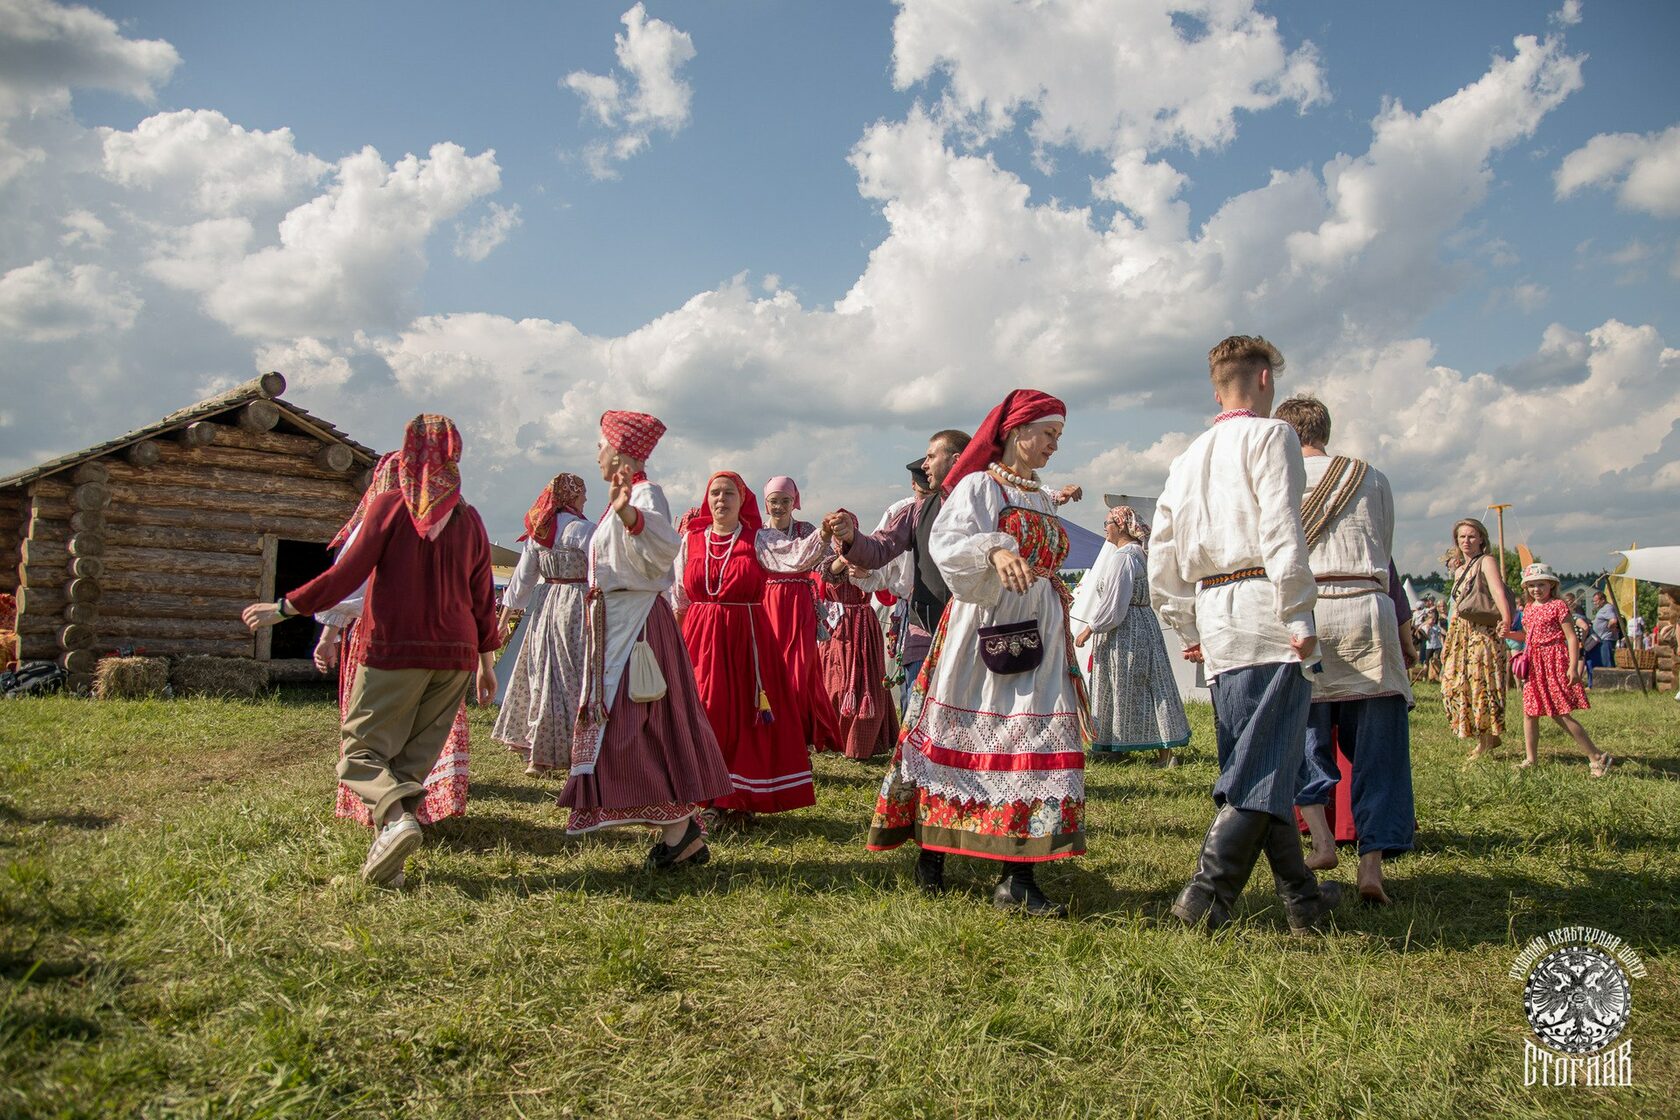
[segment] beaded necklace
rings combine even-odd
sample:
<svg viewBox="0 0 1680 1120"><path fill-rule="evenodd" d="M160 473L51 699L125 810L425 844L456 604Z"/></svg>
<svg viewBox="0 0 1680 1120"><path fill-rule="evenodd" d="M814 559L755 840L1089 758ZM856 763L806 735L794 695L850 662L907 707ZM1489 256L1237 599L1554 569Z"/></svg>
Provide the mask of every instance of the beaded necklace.
<svg viewBox="0 0 1680 1120"><path fill-rule="evenodd" d="M703 586L709 598L716 599L720 597L724 586L724 579L728 564L733 558L734 545L741 533L741 525L738 523L732 533L721 539L722 553L715 551L714 532L709 526L704 532L706 552L703 561ZM714 587L711 565L714 560L720 560Z"/></svg>
<svg viewBox="0 0 1680 1120"><path fill-rule="evenodd" d="M1041 490L1042 482L1036 478L1027 478L1019 475L997 462L992 462L987 469L1000 481L1015 488L1031 492Z"/></svg>

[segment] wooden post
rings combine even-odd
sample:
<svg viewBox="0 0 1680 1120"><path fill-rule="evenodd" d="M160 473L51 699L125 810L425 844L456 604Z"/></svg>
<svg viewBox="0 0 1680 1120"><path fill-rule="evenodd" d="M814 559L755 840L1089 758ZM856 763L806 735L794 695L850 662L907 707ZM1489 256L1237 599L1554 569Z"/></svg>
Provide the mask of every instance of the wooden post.
<svg viewBox="0 0 1680 1120"><path fill-rule="evenodd" d="M276 585L277 569L278 538L271 534L263 534L261 558L262 565L258 594L258 602L272 602L278 593ZM260 627L256 634L255 659L262 662L271 661L272 643L272 627Z"/></svg>

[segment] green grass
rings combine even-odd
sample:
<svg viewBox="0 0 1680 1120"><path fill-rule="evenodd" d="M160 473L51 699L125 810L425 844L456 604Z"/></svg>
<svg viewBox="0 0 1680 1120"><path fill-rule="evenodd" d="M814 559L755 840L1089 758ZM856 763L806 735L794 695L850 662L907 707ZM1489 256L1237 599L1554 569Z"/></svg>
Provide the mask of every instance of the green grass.
<svg viewBox="0 0 1680 1120"><path fill-rule="evenodd" d="M336 710L319 695L295 694L263 703L22 701L0 709L0 1116L1179 1116L1674 1116L1680 1093L1680 741L1680 706L1668 697L1597 696L1586 726L1624 765L1599 782L1561 733L1548 733L1537 772L1513 772L1520 746L1467 768L1431 690L1421 697L1413 728L1420 848L1388 866L1396 907L1377 912L1345 905L1325 938L1288 938L1260 867L1237 927L1212 939L1173 928L1164 910L1189 872L1210 811L1209 712L1198 709L1188 765L1174 771L1107 762L1089 770L1089 857L1043 868L1046 889L1075 901L1078 921L1038 924L992 912L984 866L953 860L954 897L927 901L908 884L910 853L868 854L861 845L882 765L818 758L819 805L715 840L711 866L664 877L639 870L645 834L567 840L547 782L525 778L477 711L470 815L432 830L402 893L365 888L355 877L368 834L330 815ZM1505 973L1529 938L1574 923L1619 933L1645 956L1651 975L1634 983L1634 1089L1524 1088L1521 986ZM1333 875L1351 884L1352 858Z"/></svg>

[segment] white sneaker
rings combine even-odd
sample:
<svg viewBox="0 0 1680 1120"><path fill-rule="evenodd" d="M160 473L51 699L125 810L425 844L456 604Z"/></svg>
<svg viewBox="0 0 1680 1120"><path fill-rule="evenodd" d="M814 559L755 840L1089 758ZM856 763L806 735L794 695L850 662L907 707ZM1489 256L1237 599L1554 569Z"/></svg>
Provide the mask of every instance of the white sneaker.
<svg viewBox="0 0 1680 1120"><path fill-rule="evenodd" d="M372 884L387 884L402 873L407 856L420 845L422 838L421 828L413 816L405 815L397 821L387 824L376 836L361 870L361 879Z"/></svg>

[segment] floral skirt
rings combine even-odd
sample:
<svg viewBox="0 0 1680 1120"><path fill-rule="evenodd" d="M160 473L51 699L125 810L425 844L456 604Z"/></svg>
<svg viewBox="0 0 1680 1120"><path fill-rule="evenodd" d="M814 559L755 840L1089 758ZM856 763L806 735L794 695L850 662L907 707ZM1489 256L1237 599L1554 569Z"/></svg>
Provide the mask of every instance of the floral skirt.
<svg viewBox="0 0 1680 1120"><path fill-rule="evenodd" d="M1442 694L1450 728L1461 739L1475 738L1482 734L1503 735L1506 696L1502 675L1505 659L1504 643L1491 629L1475 625L1458 616L1450 622L1443 650Z"/></svg>

